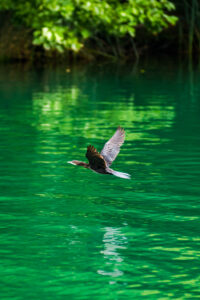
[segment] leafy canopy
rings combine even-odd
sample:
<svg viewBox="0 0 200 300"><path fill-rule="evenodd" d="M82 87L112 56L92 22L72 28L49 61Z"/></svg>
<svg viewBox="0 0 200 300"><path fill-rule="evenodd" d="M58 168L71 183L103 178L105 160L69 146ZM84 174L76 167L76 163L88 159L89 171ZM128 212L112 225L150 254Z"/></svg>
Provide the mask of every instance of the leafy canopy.
<svg viewBox="0 0 200 300"><path fill-rule="evenodd" d="M16 0L1 0L0 5L0 10L8 10L12 11L15 18L24 24L33 31L33 43L36 45L41 45L48 50L52 49L61 52L66 49L70 49L76 52L80 50L88 40L99 36L104 37L115 37L119 38L130 37L135 37L137 28L142 26L153 34L160 32L162 29L175 24L177 20L176 16L171 15L171 11L175 9L173 3L168 0L86 0Z"/></svg>

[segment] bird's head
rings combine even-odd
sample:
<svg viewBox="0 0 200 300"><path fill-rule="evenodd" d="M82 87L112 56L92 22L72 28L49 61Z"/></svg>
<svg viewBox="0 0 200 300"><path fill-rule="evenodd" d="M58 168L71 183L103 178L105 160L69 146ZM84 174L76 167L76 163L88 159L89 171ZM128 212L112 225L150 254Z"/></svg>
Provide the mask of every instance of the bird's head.
<svg viewBox="0 0 200 300"><path fill-rule="evenodd" d="M89 165L85 163L80 161L74 160L70 161L67 162L73 165L76 165L86 167Z"/></svg>

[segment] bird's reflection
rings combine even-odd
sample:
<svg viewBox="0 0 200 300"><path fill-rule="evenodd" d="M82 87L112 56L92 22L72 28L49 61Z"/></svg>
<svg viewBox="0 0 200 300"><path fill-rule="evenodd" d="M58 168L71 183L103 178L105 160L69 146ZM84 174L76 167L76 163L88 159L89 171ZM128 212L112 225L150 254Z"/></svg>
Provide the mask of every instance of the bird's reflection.
<svg viewBox="0 0 200 300"><path fill-rule="evenodd" d="M127 239L122 232L120 228L106 227L104 228L105 232L103 236L104 250L100 251L103 256L105 260L105 265L104 269L98 270L98 274L105 275L113 277L118 277L123 275L122 265L123 261L123 256L120 252L122 251L120 250L126 249L128 243Z"/></svg>

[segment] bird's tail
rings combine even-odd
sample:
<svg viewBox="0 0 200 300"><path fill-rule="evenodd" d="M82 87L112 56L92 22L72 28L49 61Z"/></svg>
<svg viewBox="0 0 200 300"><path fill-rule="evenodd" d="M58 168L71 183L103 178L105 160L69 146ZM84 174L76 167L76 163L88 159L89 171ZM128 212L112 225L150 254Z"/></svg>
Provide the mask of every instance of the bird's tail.
<svg viewBox="0 0 200 300"><path fill-rule="evenodd" d="M112 174L118 177L126 179L131 179L131 175L127 173L119 172L114 170L110 170Z"/></svg>

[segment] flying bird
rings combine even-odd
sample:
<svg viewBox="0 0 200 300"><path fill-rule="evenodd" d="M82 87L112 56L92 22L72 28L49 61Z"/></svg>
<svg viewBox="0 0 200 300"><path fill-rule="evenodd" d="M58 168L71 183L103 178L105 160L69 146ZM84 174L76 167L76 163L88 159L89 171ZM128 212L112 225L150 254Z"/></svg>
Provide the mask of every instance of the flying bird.
<svg viewBox="0 0 200 300"><path fill-rule="evenodd" d="M111 138L104 146L101 152L100 153L96 150L94 146L90 145L87 147L86 158L88 159L89 163L87 163L75 160L71 161L68 161L68 163L75 165L81 166L85 168L90 169L95 172L97 173L114 175L125 179L130 179L130 175L126 173L116 171L110 168L111 165L117 156L120 150L121 145L124 143L125 136L125 132L123 128L119 127L118 128L115 133Z"/></svg>

